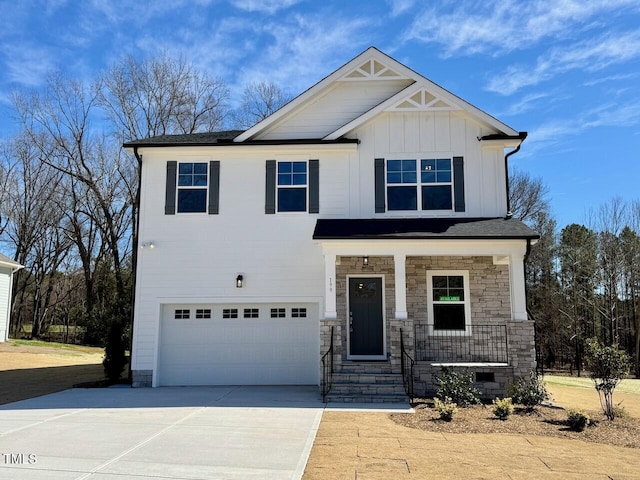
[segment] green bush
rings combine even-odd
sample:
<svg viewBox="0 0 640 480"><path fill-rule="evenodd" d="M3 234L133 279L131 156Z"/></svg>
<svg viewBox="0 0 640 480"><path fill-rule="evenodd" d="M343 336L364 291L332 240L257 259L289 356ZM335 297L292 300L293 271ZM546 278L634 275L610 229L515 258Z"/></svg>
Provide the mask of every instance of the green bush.
<svg viewBox="0 0 640 480"><path fill-rule="evenodd" d="M505 420L514 412L514 407L512 403L512 399L507 397L508 398L500 399L498 398L493 400L493 414L501 420Z"/></svg>
<svg viewBox="0 0 640 480"><path fill-rule="evenodd" d="M441 374L435 377L437 387L436 396L441 400L448 398L454 403L461 407L465 407L473 404L477 404L481 403L480 398L480 392L474 386L474 380L473 373L466 370L457 372L443 367Z"/></svg>
<svg viewBox="0 0 640 480"><path fill-rule="evenodd" d="M124 334L124 328L121 322L113 321L109 327L105 348L105 356L103 363L105 374L110 381L115 382L119 380L126 364L126 340Z"/></svg>
<svg viewBox="0 0 640 480"><path fill-rule="evenodd" d="M549 396L541 376L537 375L536 371L531 371L528 376L520 378L513 384L509 388L507 392L513 403L524 406L527 411L532 411L536 407L549 398Z"/></svg>
<svg viewBox="0 0 640 480"><path fill-rule="evenodd" d="M572 430L580 432L584 430L590 423L590 419L588 415L577 409L567 409L567 423Z"/></svg>
<svg viewBox="0 0 640 480"><path fill-rule="evenodd" d="M456 403L452 402L452 398L446 397L442 400L436 397L434 400L434 407L438 413L440 419L448 422L452 420L454 416L457 412L457 407Z"/></svg>
<svg viewBox="0 0 640 480"><path fill-rule="evenodd" d="M617 345L608 346L604 346L595 338L590 338L586 340L585 349L585 359L586 365L590 372L590 376L594 383L599 396L602 409L609 420L613 420L616 415L615 408L613 404L613 391L621 380L629 373L630 367L629 357L624 350L619 349Z"/></svg>

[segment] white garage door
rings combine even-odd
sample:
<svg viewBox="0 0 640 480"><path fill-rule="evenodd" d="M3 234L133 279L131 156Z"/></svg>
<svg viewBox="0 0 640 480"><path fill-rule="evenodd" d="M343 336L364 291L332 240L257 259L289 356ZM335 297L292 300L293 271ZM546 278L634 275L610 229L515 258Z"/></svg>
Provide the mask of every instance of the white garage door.
<svg viewBox="0 0 640 480"><path fill-rule="evenodd" d="M270 385L287 384L294 385L317 384L319 372L319 325L316 304L245 304L241 305L164 305L162 311L161 334L159 356L159 385Z"/></svg>

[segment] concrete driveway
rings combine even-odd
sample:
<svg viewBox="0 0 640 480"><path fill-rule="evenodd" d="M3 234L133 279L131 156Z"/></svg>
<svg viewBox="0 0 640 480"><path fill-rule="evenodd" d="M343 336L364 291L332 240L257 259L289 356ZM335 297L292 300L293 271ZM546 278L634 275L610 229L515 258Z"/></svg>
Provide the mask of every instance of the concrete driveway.
<svg viewBox="0 0 640 480"><path fill-rule="evenodd" d="M317 387L229 387L225 386L142 389L120 388L98 389L76 389L0 406L0 479L95 480L150 479L296 479L301 477L320 422L324 405L320 399Z"/></svg>

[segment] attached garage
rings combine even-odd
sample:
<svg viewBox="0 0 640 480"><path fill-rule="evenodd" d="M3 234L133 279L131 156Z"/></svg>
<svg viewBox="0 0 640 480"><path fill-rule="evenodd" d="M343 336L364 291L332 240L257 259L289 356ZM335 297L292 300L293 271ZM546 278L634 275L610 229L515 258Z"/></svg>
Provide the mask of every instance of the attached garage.
<svg viewBox="0 0 640 480"><path fill-rule="evenodd" d="M160 336L158 385L165 386L204 385L317 385L319 376L318 356L319 348L319 333L318 306L313 304L274 304L192 305L163 305Z"/></svg>

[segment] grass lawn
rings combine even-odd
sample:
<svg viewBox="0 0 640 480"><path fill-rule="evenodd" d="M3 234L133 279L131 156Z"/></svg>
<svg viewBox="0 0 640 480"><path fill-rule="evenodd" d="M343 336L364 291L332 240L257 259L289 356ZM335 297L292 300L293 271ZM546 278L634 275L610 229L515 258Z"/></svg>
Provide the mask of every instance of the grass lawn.
<svg viewBox="0 0 640 480"><path fill-rule="evenodd" d="M544 375L544 381L549 385L557 385L571 387L576 387L594 389L594 382L587 376L577 377L553 375ZM619 392L640 395L640 379L623 379L613 392Z"/></svg>
<svg viewBox="0 0 640 480"><path fill-rule="evenodd" d="M103 348L61 344L59 343L25 340L14 340L0 344L0 404L3 404L52 393L70 388L75 384L98 381L104 379L104 373L102 363L104 352Z"/></svg>

